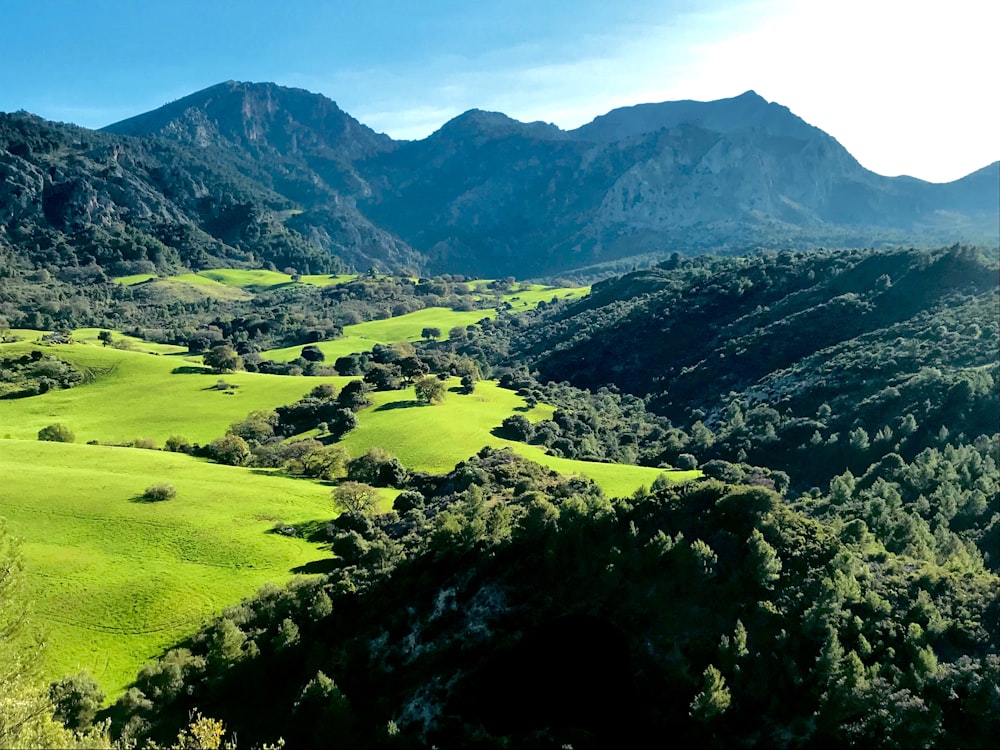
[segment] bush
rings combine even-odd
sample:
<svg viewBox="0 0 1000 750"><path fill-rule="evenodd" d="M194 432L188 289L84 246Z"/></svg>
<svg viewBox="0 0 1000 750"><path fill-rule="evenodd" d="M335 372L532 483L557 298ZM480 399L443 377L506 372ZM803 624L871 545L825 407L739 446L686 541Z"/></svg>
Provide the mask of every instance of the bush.
<svg viewBox="0 0 1000 750"><path fill-rule="evenodd" d="M679 455L675 461L676 468L682 470L692 470L697 468L698 464L696 457L692 454L688 453L683 453Z"/></svg>
<svg viewBox="0 0 1000 750"><path fill-rule="evenodd" d="M152 501L161 501L173 499L177 493L175 488L172 484L166 483L158 483L148 486L143 494L143 498Z"/></svg>
<svg viewBox="0 0 1000 750"><path fill-rule="evenodd" d="M247 442L241 437L232 434L228 434L213 441L208 447L208 453L217 462L229 465L238 466L245 466L253 455Z"/></svg>
<svg viewBox="0 0 1000 750"><path fill-rule="evenodd" d="M189 441L186 437L178 435L172 435L166 440L165 445L166 450L171 452L186 453L191 452L192 447Z"/></svg>
<svg viewBox="0 0 1000 750"><path fill-rule="evenodd" d="M82 672L76 675L66 676L50 685L49 696L53 706L53 716L71 730L83 730L91 726L96 715L106 697L94 678L88 674Z"/></svg>
<svg viewBox="0 0 1000 750"><path fill-rule="evenodd" d="M42 428L38 433L38 440L43 441L71 443L75 441L75 435L69 428L60 423L55 423Z"/></svg>

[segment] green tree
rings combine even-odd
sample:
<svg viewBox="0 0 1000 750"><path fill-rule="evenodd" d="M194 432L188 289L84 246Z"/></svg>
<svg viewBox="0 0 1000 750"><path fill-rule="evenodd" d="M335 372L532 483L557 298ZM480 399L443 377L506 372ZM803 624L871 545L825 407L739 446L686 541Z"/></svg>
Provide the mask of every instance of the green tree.
<svg viewBox="0 0 1000 750"><path fill-rule="evenodd" d="M38 440L43 441L71 443L75 441L75 435L68 427L61 423L55 423L42 428L38 432Z"/></svg>
<svg viewBox="0 0 1000 750"><path fill-rule="evenodd" d="M102 706L105 696L95 679L84 671L74 675L66 676L50 685L49 695L54 707L54 716L68 728L78 730L90 727L98 711Z"/></svg>
<svg viewBox="0 0 1000 750"><path fill-rule="evenodd" d="M213 347L203 355L203 361L205 365L211 368L214 372L219 373L230 372L243 369L243 360L233 347L227 344L224 344Z"/></svg>
<svg viewBox="0 0 1000 750"><path fill-rule="evenodd" d="M325 361L325 356L321 349L314 344L310 344L303 347L300 354L302 358L309 362L321 362Z"/></svg>
<svg viewBox="0 0 1000 750"><path fill-rule="evenodd" d="M236 466L245 466L253 455L247 441L236 435L228 434L211 442L209 449L210 453L214 459L220 463Z"/></svg>
<svg viewBox="0 0 1000 750"><path fill-rule="evenodd" d="M102 342L102 345L106 347L111 345L113 341L113 336L110 330L103 330L98 333L98 340Z"/></svg>
<svg viewBox="0 0 1000 750"><path fill-rule="evenodd" d="M419 401L430 404L437 403L443 400L446 389L444 383L434 376L426 376L417 381L414 385L415 393Z"/></svg>
<svg viewBox="0 0 1000 750"><path fill-rule="evenodd" d="M731 703L731 694L720 671L712 665L708 665L703 674L703 688L695 697L690 706L691 716L700 721L706 721L725 712Z"/></svg>
<svg viewBox="0 0 1000 750"><path fill-rule="evenodd" d="M342 513L350 512L365 515L371 515L377 510L378 491L372 486L354 481L345 481L332 490L332 495L335 508Z"/></svg>
<svg viewBox="0 0 1000 750"><path fill-rule="evenodd" d="M256 410L247 415L244 419L231 425L228 432L241 438L250 443L262 443L274 437L276 428L279 423L279 414L273 410Z"/></svg>
<svg viewBox="0 0 1000 750"><path fill-rule="evenodd" d="M424 327L421 332L421 337L430 340L434 339L435 340L441 337L441 332L440 328L436 327Z"/></svg>
<svg viewBox="0 0 1000 750"><path fill-rule="evenodd" d="M344 476L346 466L349 459L349 454L342 446L336 445L322 446L317 443L318 447L298 457L289 460L285 465L285 469L291 473L329 481Z"/></svg>

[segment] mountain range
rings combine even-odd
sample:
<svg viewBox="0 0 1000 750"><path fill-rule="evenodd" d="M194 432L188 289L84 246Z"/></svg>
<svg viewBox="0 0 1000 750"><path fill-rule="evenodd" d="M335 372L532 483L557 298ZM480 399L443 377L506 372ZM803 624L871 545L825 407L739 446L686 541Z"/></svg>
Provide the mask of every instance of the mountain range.
<svg viewBox="0 0 1000 750"><path fill-rule="evenodd" d="M545 276L652 254L746 251L761 247L869 246L960 241L996 244L1000 227L1000 161L952 183L934 184L907 177L886 178L863 168L834 138L753 92L715 102L667 102L616 109L573 131L549 124L520 122L502 114L471 109L420 141L397 141L373 131L321 95L271 84L228 81L98 131L45 121L25 113L0 114L0 243L33 267L95 264L117 274L167 266L257 265L316 272L371 269L484 276Z"/></svg>

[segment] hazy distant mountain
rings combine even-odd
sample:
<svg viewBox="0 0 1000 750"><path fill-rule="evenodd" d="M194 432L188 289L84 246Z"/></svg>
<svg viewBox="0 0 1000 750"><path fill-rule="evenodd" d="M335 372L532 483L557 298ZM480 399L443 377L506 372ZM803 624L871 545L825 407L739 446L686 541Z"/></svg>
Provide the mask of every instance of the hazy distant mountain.
<svg viewBox="0 0 1000 750"><path fill-rule="evenodd" d="M22 115L0 116L0 220L11 245L32 248L33 263L59 264L45 247L78 247L80 232L130 233L150 237L166 249L102 256L96 240L75 257L123 268L146 262L271 264L321 270L346 267L525 276L548 274L645 253L736 251L760 247L997 241L1000 199L1000 162L946 186L908 178L885 178L864 169L835 139L752 92L717 102L668 102L617 109L572 132L544 123L521 123L502 114L471 109L421 141L395 141L366 127L323 96L280 86L229 81L95 132Z"/></svg>

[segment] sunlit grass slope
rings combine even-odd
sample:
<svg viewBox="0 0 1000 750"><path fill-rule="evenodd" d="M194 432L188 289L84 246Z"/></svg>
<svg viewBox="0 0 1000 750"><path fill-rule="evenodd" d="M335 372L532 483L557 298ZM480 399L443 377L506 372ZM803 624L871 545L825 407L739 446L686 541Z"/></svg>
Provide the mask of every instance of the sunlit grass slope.
<svg viewBox="0 0 1000 750"><path fill-rule="evenodd" d="M40 428L55 422L65 423L75 434L77 441L123 442L140 438L151 438L161 445L170 435L183 435L193 442L205 443L222 435L230 424L243 418L251 411L293 403L323 380L240 372L220 375L208 373L197 360L174 356L160 356L77 344L44 347L45 352L62 358L84 369L92 381L74 388L23 399L0 400L0 437L34 439ZM29 351L39 345L27 341L0 346L0 356ZM213 389L220 377L239 388L227 392Z"/></svg>
<svg viewBox="0 0 1000 750"><path fill-rule="evenodd" d="M423 328L438 328L443 338L447 338L449 330L454 327L471 325L485 318L492 318L497 314L494 309L467 311L462 312L440 307L431 307L396 317L345 326L343 337L332 341L327 341L316 344L324 354L328 363L332 364L338 357L357 352L369 351L377 343L385 344L420 340ZM271 350L260 353L263 358L281 362L291 361L300 356L302 345Z"/></svg>
<svg viewBox="0 0 1000 750"><path fill-rule="evenodd" d="M490 432L511 414L520 413L535 421L552 417L552 407L540 405L527 412L523 398L489 380L477 384L474 394L466 395L451 390L440 405L419 405L412 389L372 393L373 406L359 413L359 426L346 436L342 443L353 456L362 455L370 446L379 446L396 455L407 468L433 473L445 473L486 446L511 448L527 458L567 475L582 475L593 479L611 496L629 495L641 486L649 486L664 471L656 468L579 461L548 456L541 448L496 437ZM671 479L682 481L701 475L698 471L684 472L666 472ZM456 388L458 380L454 378L448 385Z"/></svg>
<svg viewBox="0 0 1000 750"><path fill-rule="evenodd" d="M0 513L22 541L28 584L33 595L35 619L49 632L47 674L52 677L86 668L111 696L121 691L145 661L192 633L204 619L250 595L266 582L284 583L296 567L329 556L313 544L268 532L276 522L294 523L327 519L333 515L328 486L204 462L182 455L156 451L0 439ZM179 493L173 500L151 503L136 500L148 485L167 480Z"/></svg>
<svg viewBox="0 0 1000 750"><path fill-rule="evenodd" d="M293 283L292 278L289 274L263 270L226 269L198 271L198 275L223 284L256 290L261 290ZM299 282L316 286L326 286L348 282L356 278L356 275L340 275L315 274L299 276Z"/></svg>
<svg viewBox="0 0 1000 750"><path fill-rule="evenodd" d="M152 342L133 336L127 335L115 329L87 328L79 328L71 331L73 342L103 347L104 343L97 337L102 330L109 330L112 334L114 342L125 341L132 351L162 354L177 354L186 352L188 348L181 346ZM51 331L28 329L12 329L11 334L29 343L40 343L43 336L51 333Z"/></svg>
<svg viewBox="0 0 1000 750"><path fill-rule="evenodd" d="M211 285L215 284L257 291L261 291L275 287L288 285L293 283L291 275L267 270L229 269L213 269L158 279L162 282L179 281L189 284L202 285ZM326 286L348 282L356 278L356 275L342 275L313 274L300 276L298 282L315 286ZM138 274L114 278L115 282L126 286L147 282L158 277L154 274Z"/></svg>
<svg viewBox="0 0 1000 750"><path fill-rule="evenodd" d="M590 286L569 288L555 287L533 284L526 289L505 294L502 299L511 305L511 309L516 312L536 308L540 302L548 303L555 299L570 301L584 297L590 293Z"/></svg>
<svg viewBox="0 0 1000 750"><path fill-rule="evenodd" d="M124 334L116 330L111 330L113 341L125 341L131 349L135 351L159 354L182 354L188 351L184 346L151 342L137 337ZM107 329L93 328L82 328L71 331L74 342L103 346L103 342L99 340L98 336L101 331Z"/></svg>

